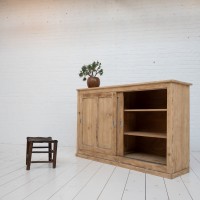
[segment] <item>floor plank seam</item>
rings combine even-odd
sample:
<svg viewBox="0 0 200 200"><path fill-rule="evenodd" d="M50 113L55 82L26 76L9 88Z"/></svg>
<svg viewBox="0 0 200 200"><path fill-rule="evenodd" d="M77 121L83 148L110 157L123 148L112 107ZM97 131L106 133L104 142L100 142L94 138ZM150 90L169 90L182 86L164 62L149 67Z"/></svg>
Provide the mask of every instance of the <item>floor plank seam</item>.
<svg viewBox="0 0 200 200"><path fill-rule="evenodd" d="M182 175L180 178L185 187L191 198L193 200L193 198L190 192L184 182L182 178Z"/></svg>
<svg viewBox="0 0 200 200"><path fill-rule="evenodd" d="M54 177L49 180L48 181L46 184L44 184L35 190L24 198L23 199L23 200L27 198L34 193L39 190L43 187L44 187L50 183L50 182L55 181L55 178ZM60 172L56 177L57 178L59 178L62 174L66 172L66 169L62 169L64 170Z"/></svg>
<svg viewBox="0 0 200 200"><path fill-rule="evenodd" d="M25 167L21 167L17 169L5 174L1 176L0 177L0 178L5 177L5 176L17 171L24 168Z"/></svg>
<svg viewBox="0 0 200 200"><path fill-rule="evenodd" d="M25 170L24 174L23 174L12 179L7 182L6 182L2 184L0 184L0 186L2 186L9 183L9 182L13 182L12 181L17 179L25 175L26 175L27 171L25 169L24 172ZM44 166L44 164L43 164L39 166Z"/></svg>
<svg viewBox="0 0 200 200"><path fill-rule="evenodd" d="M14 192L20 188L24 186L28 183L29 183L41 176L41 174L45 174L43 173L40 174L34 178L33 178L29 181L23 184L11 191L1 197L2 198L3 198ZM46 172L47 174L50 172Z"/></svg>
<svg viewBox="0 0 200 200"><path fill-rule="evenodd" d="M198 162L200 163L200 160L196 158L197 157L193 155L195 154L191 153L192 157Z"/></svg>
<svg viewBox="0 0 200 200"><path fill-rule="evenodd" d="M64 187L71 181L79 174L85 169L92 163L94 162L92 161L90 162L82 169L75 175L69 180L64 184L63 185L63 186L59 188L56 192L47 199L48 200L50 199L56 194Z"/></svg>
<svg viewBox="0 0 200 200"><path fill-rule="evenodd" d="M197 174L196 173L191 166L191 169L198 179L200 180L200 176Z"/></svg>
<svg viewBox="0 0 200 200"><path fill-rule="evenodd" d="M146 200L146 186L147 188L146 179L146 172L145 175L145 200Z"/></svg>
<svg viewBox="0 0 200 200"><path fill-rule="evenodd" d="M96 200L98 200L100 197L105 188L113 174L116 169L116 166L115 166L111 174L105 184L101 191Z"/></svg>
<svg viewBox="0 0 200 200"><path fill-rule="evenodd" d="M167 188L165 180L165 178L163 178L164 183L166 192L168 197L168 200L170 200Z"/></svg>
<svg viewBox="0 0 200 200"><path fill-rule="evenodd" d="M87 182L78 192L73 198L72 200L74 200L79 193L85 188L92 179L100 170L103 166L102 164L98 169L90 178Z"/></svg>
<svg viewBox="0 0 200 200"><path fill-rule="evenodd" d="M16 188L11 191L10 191L1 197L2 198L3 198L14 192L20 188L26 185L27 183L23 183L25 184L23 184ZM33 181L32 180L28 182L29 184L29 182ZM37 178L37 177L36 176L36 178ZM34 177L34 179L35 179L35 178Z"/></svg>
<svg viewBox="0 0 200 200"><path fill-rule="evenodd" d="M5 174L1 176L0 177L0 178L5 177L5 176L17 171L23 169L24 168L25 169L25 164L24 165L24 166L21 167L16 169L17 170L11 171L10 172ZM44 159L43 158L42 159L40 155L39 161L40 160ZM25 161L24 159L24 164L25 162Z"/></svg>
<svg viewBox="0 0 200 200"><path fill-rule="evenodd" d="M1 200L9 200L13 199L18 200L35 200L68 199L74 200L78 199L99 200L117 199L126 200L134 198L135 199L148 200L153 199L172 200L185 199L198 200L200 195L200 191L198 188L200 184L200 152L191 152L190 167L190 172L186 174L173 179L162 178L144 173L140 174L134 170L124 170L115 166L110 167L109 165L81 158L75 157L75 149L64 147L59 148L57 167L54 171L50 169L52 165L40 164L33 164L31 171L26 171L25 166L25 158L24 154L25 150L25 146L19 145L0 145L0 197ZM39 160L45 159L47 157L43 156Z"/></svg>
<svg viewBox="0 0 200 200"><path fill-rule="evenodd" d="M123 199L124 192L125 192L128 180L130 174L130 170L129 170L125 184L124 188L122 193L121 200Z"/></svg>

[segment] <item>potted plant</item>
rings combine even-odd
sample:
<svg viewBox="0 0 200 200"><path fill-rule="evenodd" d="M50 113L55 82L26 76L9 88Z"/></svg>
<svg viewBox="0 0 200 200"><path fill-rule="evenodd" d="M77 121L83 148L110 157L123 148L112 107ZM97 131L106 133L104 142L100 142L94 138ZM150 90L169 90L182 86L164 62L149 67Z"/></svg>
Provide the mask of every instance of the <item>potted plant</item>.
<svg viewBox="0 0 200 200"><path fill-rule="evenodd" d="M82 66L81 70L79 74L80 77L84 79L82 80L85 81L87 80L87 84L89 88L94 87L99 87L100 83L100 79L96 76L99 74L100 76L103 75L103 69L101 69L101 63L97 61L96 63L95 61L91 64Z"/></svg>

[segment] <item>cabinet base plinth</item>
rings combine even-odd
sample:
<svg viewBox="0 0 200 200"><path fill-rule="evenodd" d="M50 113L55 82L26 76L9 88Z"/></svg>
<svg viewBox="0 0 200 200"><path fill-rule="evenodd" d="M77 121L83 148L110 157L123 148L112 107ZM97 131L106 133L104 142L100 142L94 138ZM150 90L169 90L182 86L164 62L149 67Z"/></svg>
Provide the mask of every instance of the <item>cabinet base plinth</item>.
<svg viewBox="0 0 200 200"><path fill-rule="evenodd" d="M181 175L185 174L189 172L189 168L184 169L180 171L173 173L168 173L164 172L156 171L149 169L144 168L135 166L130 164L126 164L121 162L110 160L92 156L79 153L77 153L76 156L79 157L96 161L104 163L111 164L117 166L126 168L131 170L135 170L141 172L150 174L166 178L171 179L175 178Z"/></svg>

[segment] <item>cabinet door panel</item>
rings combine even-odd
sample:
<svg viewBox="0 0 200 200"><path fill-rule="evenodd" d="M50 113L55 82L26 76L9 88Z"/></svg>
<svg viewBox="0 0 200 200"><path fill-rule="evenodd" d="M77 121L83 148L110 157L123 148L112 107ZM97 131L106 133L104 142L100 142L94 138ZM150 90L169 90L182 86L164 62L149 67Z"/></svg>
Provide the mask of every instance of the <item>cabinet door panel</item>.
<svg viewBox="0 0 200 200"><path fill-rule="evenodd" d="M98 129L97 142L97 146L101 148L110 149L111 149L112 145L112 136L113 124L112 107L112 100L111 96L110 98L106 97L108 98L99 98L99 108L98 125Z"/></svg>
<svg viewBox="0 0 200 200"><path fill-rule="evenodd" d="M98 101L98 117L97 115L98 122L98 126L96 140L96 151L104 153L114 154L115 153L116 143L116 138L115 134L116 130L115 123L116 125L116 110L115 103L116 99L112 93L108 93L110 94L103 94L99 96Z"/></svg>
<svg viewBox="0 0 200 200"><path fill-rule="evenodd" d="M96 136L97 124L97 98L93 97L89 97L87 98L83 98L82 101L82 110L81 131L81 148L84 149L91 150L94 148Z"/></svg>

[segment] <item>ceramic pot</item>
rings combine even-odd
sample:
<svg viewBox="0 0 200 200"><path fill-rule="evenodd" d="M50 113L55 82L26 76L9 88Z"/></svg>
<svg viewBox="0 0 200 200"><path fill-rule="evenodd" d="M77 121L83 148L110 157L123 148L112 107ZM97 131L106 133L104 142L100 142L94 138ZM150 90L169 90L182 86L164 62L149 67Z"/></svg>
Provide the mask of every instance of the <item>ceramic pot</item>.
<svg viewBox="0 0 200 200"><path fill-rule="evenodd" d="M89 77L87 80L87 82L88 88L97 87L101 86L100 85L100 79L97 77Z"/></svg>

